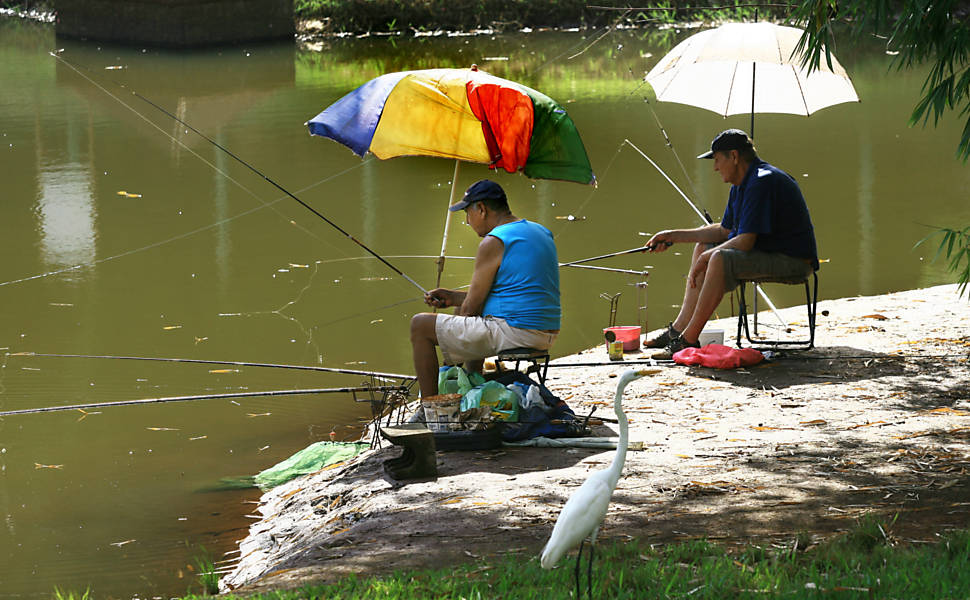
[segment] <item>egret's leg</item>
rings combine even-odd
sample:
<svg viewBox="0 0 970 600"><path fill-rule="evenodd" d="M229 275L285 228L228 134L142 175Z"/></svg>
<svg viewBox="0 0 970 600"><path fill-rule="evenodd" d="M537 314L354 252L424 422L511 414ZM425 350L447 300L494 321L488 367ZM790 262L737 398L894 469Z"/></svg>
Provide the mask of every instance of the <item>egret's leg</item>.
<svg viewBox="0 0 970 600"><path fill-rule="evenodd" d="M595 544L591 543L590 548L588 560L587 577L587 584L588 598L592 600L592 573L593 555Z"/></svg>
<svg viewBox="0 0 970 600"><path fill-rule="evenodd" d="M580 572L581 558L585 541L586 540L582 540L580 545L578 554L577 555L575 569L574 568L576 591L576 599L579 600L581 591L580 582Z"/></svg>

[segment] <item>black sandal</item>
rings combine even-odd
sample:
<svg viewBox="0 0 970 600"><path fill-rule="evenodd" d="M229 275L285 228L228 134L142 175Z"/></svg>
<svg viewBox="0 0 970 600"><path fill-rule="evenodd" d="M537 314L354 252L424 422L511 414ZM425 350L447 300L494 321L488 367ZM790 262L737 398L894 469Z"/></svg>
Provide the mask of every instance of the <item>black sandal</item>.
<svg viewBox="0 0 970 600"><path fill-rule="evenodd" d="M666 348L672 340L680 336L680 332L676 331L672 326L672 321L664 331L653 338L644 340L642 346L643 348L654 349Z"/></svg>

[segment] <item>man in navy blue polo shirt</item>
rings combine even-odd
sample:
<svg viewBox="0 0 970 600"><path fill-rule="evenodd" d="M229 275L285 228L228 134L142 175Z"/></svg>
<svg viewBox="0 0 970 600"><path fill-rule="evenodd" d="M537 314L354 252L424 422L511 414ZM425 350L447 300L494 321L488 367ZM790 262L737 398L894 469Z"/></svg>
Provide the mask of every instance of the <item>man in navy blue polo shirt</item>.
<svg viewBox="0 0 970 600"><path fill-rule="evenodd" d="M695 244L683 302L678 316L661 334L644 342L644 348L663 348L652 357L667 360L682 348L698 346L699 334L725 294L739 286L739 280L760 276L773 276L792 279L806 276L819 268L813 227L805 201L795 180L785 172L761 160L747 134L739 129L728 129L714 138L710 151L697 156L702 159L713 159L714 168L731 187L728 203L721 222L693 229L664 230L654 235L645 246L653 252L664 252L671 244L687 242Z"/></svg>

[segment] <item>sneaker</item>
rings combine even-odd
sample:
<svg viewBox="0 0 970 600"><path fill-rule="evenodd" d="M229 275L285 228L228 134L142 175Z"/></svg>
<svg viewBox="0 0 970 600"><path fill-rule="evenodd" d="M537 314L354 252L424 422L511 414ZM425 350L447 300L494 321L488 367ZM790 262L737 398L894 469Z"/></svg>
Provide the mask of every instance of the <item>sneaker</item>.
<svg viewBox="0 0 970 600"><path fill-rule="evenodd" d="M651 357L655 360L672 360L674 354L689 347L700 348L699 342L689 343L681 334L670 341L666 348L652 354Z"/></svg>
<svg viewBox="0 0 970 600"><path fill-rule="evenodd" d="M679 337L680 333L673 328L671 322L665 330L653 338L647 339L642 343L643 348L664 348L675 338Z"/></svg>

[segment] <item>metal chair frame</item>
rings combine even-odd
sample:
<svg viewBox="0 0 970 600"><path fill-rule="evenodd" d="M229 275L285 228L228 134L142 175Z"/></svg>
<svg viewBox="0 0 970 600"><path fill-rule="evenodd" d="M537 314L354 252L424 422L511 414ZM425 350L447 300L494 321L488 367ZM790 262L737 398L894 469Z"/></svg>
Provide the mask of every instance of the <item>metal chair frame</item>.
<svg viewBox="0 0 970 600"><path fill-rule="evenodd" d="M532 364L527 368L526 373L539 373L539 383L544 386L548 370L550 355L547 350L539 350L532 348L514 348L501 351L497 356L497 361L511 362L515 362L515 370L518 370L520 363L527 362Z"/></svg>
<svg viewBox="0 0 970 600"><path fill-rule="evenodd" d="M817 271L812 273L814 284L810 289L808 276L802 282L790 282L768 279L759 280L757 279L741 280L739 291L739 305L738 324L736 344L740 349L742 342L742 329L747 340L752 345L764 345L776 348L783 346L805 346L804 350L814 348L817 307L818 278ZM754 326L753 325L754 335L758 336L758 301L757 286L761 283L785 283L791 285L803 284L805 289L809 328L809 338L805 340L752 340L748 324L747 305L745 299L745 286L749 281L755 287L753 312Z"/></svg>

